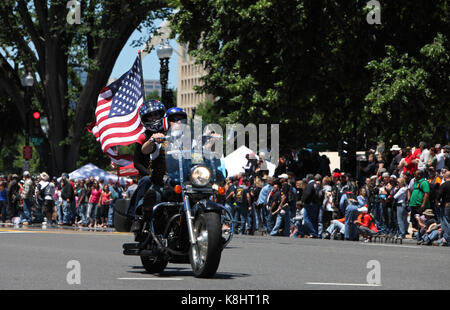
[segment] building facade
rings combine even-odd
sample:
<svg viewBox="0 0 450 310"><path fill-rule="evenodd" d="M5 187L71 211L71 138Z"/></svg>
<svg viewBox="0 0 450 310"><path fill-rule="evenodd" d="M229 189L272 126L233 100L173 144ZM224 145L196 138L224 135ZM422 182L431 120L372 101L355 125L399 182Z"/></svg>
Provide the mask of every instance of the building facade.
<svg viewBox="0 0 450 310"><path fill-rule="evenodd" d="M144 88L146 96L151 93L155 91L158 91L158 96L161 97L161 85L159 80L144 79ZM107 85L108 85L118 79L116 78L110 78L108 81Z"/></svg>
<svg viewBox="0 0 450 310"><path fill-rule="evenodd" d="M211 101L214 99L212 95L201 94L197 94L193 87L201 85L200 78L206 74L206 71L200 65L196 65L193 57L189 56L187 46L178 44L178 72L177 95L177 106L184 109L188 115L188 117L194 117L196 107L200 104L208 100Z"/></svg>
<svg viewBox="0 0 450 310"><path fill-rule="evenodd" d="M159 97L161 97L161 85L159 80L148 80L144 79L144 86L145 94L147 95L155 91L159 91L158 92Z"/></svg>

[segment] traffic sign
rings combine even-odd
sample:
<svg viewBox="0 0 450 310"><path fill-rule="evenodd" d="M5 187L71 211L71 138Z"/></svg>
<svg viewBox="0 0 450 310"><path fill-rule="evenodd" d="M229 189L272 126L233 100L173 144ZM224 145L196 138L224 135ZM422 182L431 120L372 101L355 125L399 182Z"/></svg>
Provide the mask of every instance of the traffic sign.
<svg viewBox="0 0 450 310"><path fill-rule="evenodd" d="M38 146L42 144L44 140L43 141L43 137L32 137L31 136L30 141L34 146Z"/></svg>
<svg viewBox="0 0 450 310"><path fill-rule="evenodd" d="M32 146L24 146L23 149L23 159L28 160L32 159Z"/></svg>

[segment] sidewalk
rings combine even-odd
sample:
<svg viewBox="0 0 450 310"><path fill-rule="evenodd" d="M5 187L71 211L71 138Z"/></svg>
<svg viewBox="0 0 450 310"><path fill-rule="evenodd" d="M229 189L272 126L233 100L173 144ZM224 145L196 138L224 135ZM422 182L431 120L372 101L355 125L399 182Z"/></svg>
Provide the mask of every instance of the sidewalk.
<svg viewBox="0 0 450 310"><path fill-rule="evenodd" d="M115 228L91 228L78 226L58 225L48 225L50 224L45 225L37 223L32 224L28 225L17 224L7 223L0 223L0 228L13 229L17 230L32 231L44 230L55 231L60 230L69 231L92 232L116 232Z"/></svg>

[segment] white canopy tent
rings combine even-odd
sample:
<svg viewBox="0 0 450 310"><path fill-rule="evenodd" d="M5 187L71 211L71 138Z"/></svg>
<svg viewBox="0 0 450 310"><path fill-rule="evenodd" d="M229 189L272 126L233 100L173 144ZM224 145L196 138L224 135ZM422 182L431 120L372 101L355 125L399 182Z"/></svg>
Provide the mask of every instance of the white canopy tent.
<svg viewBox="0 0 450 310"><path fill-rule="evenodd" d="M245 146L242 146L224 158L225 166L227 170L229 176L233 176L244 172L243 166L246 166L247 162L246 155L252 153L257 154ZM276 166L270 162L266 160L267 167L269 171L269 176L273 176ZM259 158L256 154L256 158L259 159Z"/></svg>
<svg viewBox="0 0 450 310"><path fill-rule="evenodd" d="M102 179L107 183L111 180L116 183L118 179L117 175L111 174L110 174L91 163L89 163L70 173L69 174L69 178L75 180L79 180L83 179L88 178L92 176L97 179ZM125 178L121 177L119 179L120 184L125 184Z"/></svg>

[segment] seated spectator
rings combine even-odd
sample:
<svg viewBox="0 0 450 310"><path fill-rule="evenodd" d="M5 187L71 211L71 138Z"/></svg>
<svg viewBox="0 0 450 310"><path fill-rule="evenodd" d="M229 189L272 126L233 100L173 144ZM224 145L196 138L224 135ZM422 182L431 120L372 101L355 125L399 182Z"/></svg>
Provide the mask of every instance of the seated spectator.
<svg viewBox="0 0 450 310"><path fill-rule="evenodd" d="M433 241L438 239L439 235L438 232L439 226L434 218L434 213L430 208L424 211L422 216L417 216L418 223L420 228L417 236L417 240L418 240L417 244L420 245L425 243L427 245L431 245Z"/></svg>
<svg viewBox="0 0 450 310"><path fill-rule="evenodd" d="M331 237L335 237L333 238L336 239L344 240L345 230L345 217L343 218L330 221L330 225L327 229L325 235L323 239L331 239Z"/></svg>
<svg viewBox="0 0 450 310"><path fill-rule="evenodd" d="M366 211L364 209L364 211L360 213L357 219L354 223L358 226L358 230L365 240L365 242L371 241L372 237L378 235L378 230L376 226L374 218Z"/></svg>

